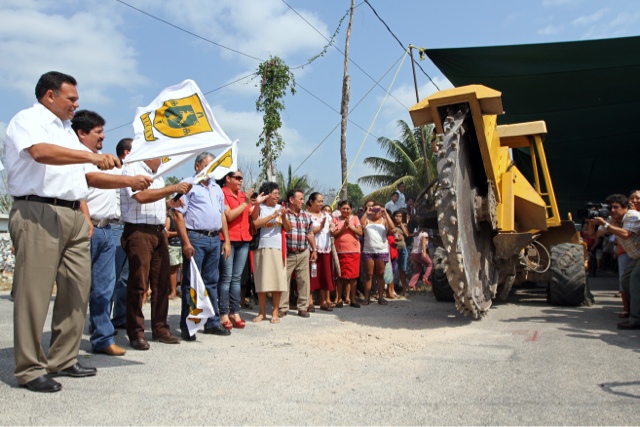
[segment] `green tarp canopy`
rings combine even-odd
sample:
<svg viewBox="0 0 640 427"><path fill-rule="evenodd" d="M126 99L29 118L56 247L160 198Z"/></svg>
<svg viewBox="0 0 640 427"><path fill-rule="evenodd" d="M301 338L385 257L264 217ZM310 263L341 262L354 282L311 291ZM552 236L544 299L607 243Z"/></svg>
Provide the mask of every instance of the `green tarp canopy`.
<svg viewBox="0 0 640 427"><path fill-rule="evenodd" d="M576 213L588 202L603 202L608 194L617 193L628 195L631 190L640 188L640 37L541 44L426 50L427 55L449 80L456 86L479 84L501 91L505 114L498 117L499 124L506 124L542 120L546 121L548 133L545 140L545 151L562 218L566 219L569 211L577 222ZM526 173L528 158L520 152L514 154L518 167Z"/></svg>

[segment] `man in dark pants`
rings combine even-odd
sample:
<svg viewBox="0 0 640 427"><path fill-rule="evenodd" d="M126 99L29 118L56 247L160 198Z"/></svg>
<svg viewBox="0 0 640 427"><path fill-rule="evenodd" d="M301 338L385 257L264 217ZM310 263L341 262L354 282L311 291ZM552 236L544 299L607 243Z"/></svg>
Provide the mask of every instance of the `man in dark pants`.
<svg viewBox="0 0 640 427"><path fill-rule="evenodd" d="M151 306L152 340L168 344L178 344L181 338L171 335L167 321L169 300L169 257L167 236L165 231L166 209L165 197L169 196L176 192L185 193L192 189L189 183L182 183L166 187L161 176L155 179L148 189L136 193L130 188L121 188L121 213L125 224L122 243L129 261L129 277L127 285L126 312L126 320L127 332L132 348L138 350L148 350L150 347L144 336L144 319L142 308L147 283L149 283L153 295ZM123 176L147 175L152 176L157 171L161 163L161 158L127 164L123 169Z"/></svg>
<svg viewBox="0 0 640 427"><path fill-rule="evenodd" d="M121 244L121 240L124 229L124 224L121 219L120 196L119 189L116 193L117 204L116 215L117 220L111 221L111 226L113 238L116 247L115 262L115 267L116 281L112 299L113 303L112 318L112 323L115 329L126 329L126 284L128 280L129 270L128 260ZM132 147L132 138L123 138L118 143L116 147L116 154L122 162L130 152Z"/></svg>
<svg viewBox="0 0 640 427"><path fill-rule="evenodd" d="M96 369L81 366L77 359L84 324L91 281L90 236L85 199L88 189L84 173L84 163L91 163L103 171L120 165L118 159L111 155L84 151L71 127L70 120L78 106L77 81L71 76L57 72L48 72L40 77L35 90L37 102L30 108L19 112L10 122L7 129L6 152L9 194L15 199L11 210L9 228L16 258L13 286L14 294L14 350L16 366L14 373L20 385L37 392L56 392L63 388L50 375L81 377L96 375ZM47 356L43 351L41 340L54 282L57 286L52 322L51 344Z"/></svg>

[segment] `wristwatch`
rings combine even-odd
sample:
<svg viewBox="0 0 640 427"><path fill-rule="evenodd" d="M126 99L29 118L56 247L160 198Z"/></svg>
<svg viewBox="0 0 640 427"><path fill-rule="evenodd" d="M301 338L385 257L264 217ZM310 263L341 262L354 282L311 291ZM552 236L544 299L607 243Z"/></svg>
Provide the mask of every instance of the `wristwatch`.
<svg viewBox="0 0 640 427"><path fill-rule="evenodd" d="M605 223L603 227L604 227L605 230L607 230L610 224L609 223Z"/></svg>

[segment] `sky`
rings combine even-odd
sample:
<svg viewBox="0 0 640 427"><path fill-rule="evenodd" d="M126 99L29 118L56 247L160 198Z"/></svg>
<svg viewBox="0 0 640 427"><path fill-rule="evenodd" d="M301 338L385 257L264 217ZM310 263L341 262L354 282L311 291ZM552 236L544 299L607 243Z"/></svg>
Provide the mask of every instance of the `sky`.
<svg viewBox="0 0 640 427"><path fill-rule="evenodd" d="M305 66L309 59L321 53L350 7L350 0L191 0L187 1L121 0L2 0L0 10L0 139L13 115L35 103L34 86L41 74L55 69L77 78L80 108L96 111L106 119L104 152L115 153L115 146L121 138L134 136L132 123L136 108L148 105L164 88L191 78L206 96L218 123L232 140L239 139L239 164L245 174L257 173L260 150L255 146L263 127L261 114L255 110L259 80L254 77L237 80L255 73L260 63L272 56L279 56L292 68L297 86L297 94L286 96L281 133L286 145L276 166L285 173L290 164L296 176L306 174L316 189L325 192L341 186L340 157L340 109L348 15L344 20L334 42L320 58ZM350 112L347 134L348 182L356 182L359 177L377 173L362 163L367 156L385 156L376 142L378 137L399 138L398 120L411 122L407 110L416 103L413 74L406 50L410 44L421 48L449 48L540 43L632 36L638 36L640 25L640 3L636 0L459 0L456 4L427 0L357 0L350 39L348 72L351 79ZM427 57L416 70L420 100L439 90L452 86ZM192 162L169 173L183 178L192 174ZM375 189L362 185L365 194ZM374 14L373 8L390 29Z"/></svg>

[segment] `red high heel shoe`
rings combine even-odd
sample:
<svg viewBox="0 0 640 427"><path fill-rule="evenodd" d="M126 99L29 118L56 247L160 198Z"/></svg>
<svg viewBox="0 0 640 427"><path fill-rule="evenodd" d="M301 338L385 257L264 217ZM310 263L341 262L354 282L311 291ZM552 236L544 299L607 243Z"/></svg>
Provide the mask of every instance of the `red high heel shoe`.
<svg viewBox="0 0 640 427"><path fill-rule="evenodd" d="M231 330L233 327L233 325L231 321L227 320L228 321L223 321L221 322L221 326L226 330Z"/></svg>
<svg viewBox="0 0 640 427"><path fill-rule="evenodd" d="M238 320L234 319L236 318L230 317L230 320L233 326L234 327L240 329L244 329L246 325L246 322L242 319Z"/></svg>

